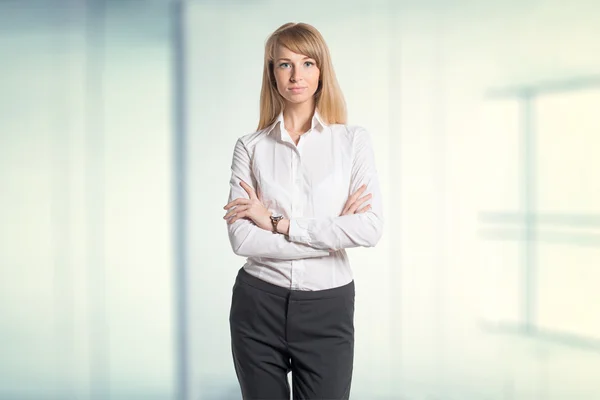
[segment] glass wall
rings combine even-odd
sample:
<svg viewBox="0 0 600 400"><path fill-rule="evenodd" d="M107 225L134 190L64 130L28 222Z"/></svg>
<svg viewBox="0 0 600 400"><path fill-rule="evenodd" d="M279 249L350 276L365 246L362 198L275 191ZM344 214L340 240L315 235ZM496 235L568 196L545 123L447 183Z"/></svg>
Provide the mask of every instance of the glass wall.
<svg viewBox="0 0 600 400"><path fill-rule="evenodd" d="M159 2L83 1L18 1L0 2L0 222L0 399L174 399L175 378L172 263L171 76L169 6Z"/></svg>

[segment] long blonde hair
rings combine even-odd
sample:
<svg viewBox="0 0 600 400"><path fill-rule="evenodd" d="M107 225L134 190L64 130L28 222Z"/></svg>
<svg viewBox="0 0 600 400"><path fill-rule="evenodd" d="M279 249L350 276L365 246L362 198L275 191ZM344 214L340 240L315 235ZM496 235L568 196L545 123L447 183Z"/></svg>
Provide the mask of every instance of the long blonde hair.
<svg viewBox="0 0 600 400"><path fill-rule="evenodd" d="M305 55L315 60L320 72L320 79L318 88L315 94L315 105L325 122L331 124L346 124L346 105L333 68L329 51L323 37L317 29L307 23L286 23L273 32L266 41L264 58L263 77L260 98L260 115L258 130L266 128L274 122L285 106L284 100L278 91L273 69L275 54L278 46L281 45L296 53Z"/></svg>

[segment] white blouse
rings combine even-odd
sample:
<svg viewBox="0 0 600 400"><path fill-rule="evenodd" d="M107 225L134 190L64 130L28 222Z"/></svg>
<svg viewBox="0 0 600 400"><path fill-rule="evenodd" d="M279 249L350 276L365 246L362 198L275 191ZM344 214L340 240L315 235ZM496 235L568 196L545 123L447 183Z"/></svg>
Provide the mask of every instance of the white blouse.
<svg viewBox="0 0 600 400"><path fill-rule="evenodd" d="M310 130L302 135L296 145L285 128L282 113L270 127L240 137L236 142L231 168L229 202L241 197L250 198L240 184L242 180L254 188L263 205L275 213L281 214L290 220L289 237L257 227L250 219L244 218L227 225L230 242L234 253L247 258L243 268L253 276L273 284L295 290L322 290L344 285L352 281L353 275L345 249L359 246L374 247L383 233L383 214L380 187L369 133L363 127L334 124L328 126L315 111ZM363 203L359 209L370 203L373 207L364 213L340 216L348 197L364 184L368 185L362 195L372 193L372 198Z"/></svg>

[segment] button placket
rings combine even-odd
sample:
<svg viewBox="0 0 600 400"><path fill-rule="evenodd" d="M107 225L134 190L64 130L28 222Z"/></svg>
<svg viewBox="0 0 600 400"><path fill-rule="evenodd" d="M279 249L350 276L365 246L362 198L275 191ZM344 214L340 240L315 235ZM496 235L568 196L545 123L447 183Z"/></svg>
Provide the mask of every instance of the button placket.
<svg viewBox="0 0 600 400"><path fill-rule="evenodd" d="M291 176L292 194L291 217L298 217L302 215L301 206L302 184L301 154L300 150L302 145L291 147ZM295 290L299 290L303 281L303 264L302 260L291 260L291 266L292 270L291 289Z"/></svg>
<svg viewBox="0 0 600 400"><path fill-rule="evenodd" d="M296 159L297 155L295 150L292 150L291 159L291 170L292 174L291 178L292 186L292 202L291 206L292 216L295 217L296 215L296 199L298 195L298 189L296 184L295 184L297 177Z"/></svg>
<svg viewBox="0 0 600 400"><path fill-rule="evenodd" d="M293 193L292 206L294 210L294 215L299 217L301 214L301 198L302 186L301 188L302 180L301 157L299 152L294 152L293 165L294 174L292 178L292 183L294 188Z"/></svg>

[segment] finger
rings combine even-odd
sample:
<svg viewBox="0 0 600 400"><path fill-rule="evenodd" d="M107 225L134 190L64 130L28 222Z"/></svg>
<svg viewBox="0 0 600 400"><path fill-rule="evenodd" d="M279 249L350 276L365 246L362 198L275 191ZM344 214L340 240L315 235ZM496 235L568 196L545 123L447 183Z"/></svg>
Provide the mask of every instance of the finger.
<svg viewBox="0 0 600 400"><path fill-rule="evenodd" d="M222 218L227 219L228 219L235 214L239 212L247 210L249 207L250 209L250 205L241 205L236 207L231 210Z"/></svg>
<svg viewBox="0 0 600 400"><path fill-rule="evenodd" d="M344 206L344 208L341 214L341 215L345 215L345 213L346 213L349 206L349 199Z"/></svg>
<svg viewBox="0 0 600 400"><path fill-rule="evenodd" d="M366 188L367 186L368 185L364 184L362 185L356 190L355 194L360 193L358 192L363 192Z"/></svg>
<svg viewBox="0 0 600 400"><path fill-rule="evenodd" d="M357 211L356 213L363 213L371 209L371 205L366 205L366 206Z"/></svg>
<svg viewBox="0 0 600 400"><path fill-rule="evenodd" d="M248 184L243 181L240 181L240 184L248 194L251 200L257 197L255 191Z"/></svg>
<svg viewBox="0 0 600 400"><path fill-rule="evenodd" d="M357 191L350 196L349 197L344 206L344 208L342 214L345 214L356 199L366 188L366 184L364 184L358 188Z"/></svg>
<svg viewBox="0 0 600 400"><path fill-rule="evenodd" d="M366 189L366 185L364 183L356 192L352 194L351 199L351 203L355 201Z"/></svg>
<svg viewBox="0 0 600 400"><path fill-rule="evenodd" d="M237 214L227 223L231 224L238 220L239 219L243 218L247 215L246 214L245 212L242 212Z"/></svg>
<svg viewBox="0 0 600 400"><path fill-rule="evenodd" d="M358 207L366 201L371 198L372 195L371 194L367 194L354 202L349 209L352 213L354 213Z"/></svg>
<svg viewBox="0 0 600 400"><path fill-rule="evenodd" d="M373 194L369 193L357 200L356 201L355 203L357 206L363 203L368 200L373 196L371 195Z"/></svg>
<svg viewBox="0 0 600 400"><path fill-rule="evenodd" d="M365 184L362 185L352 194L355 195L355 196L360 194L358 193L362 193L365 190L367 185Z"/></svg>
<svg viewBox="0 0 600 400"><path fill-rule="evenodd" d="M224 209L226 209L226 210L234 206L242 205L243 204L249 204L251 200L243 198L239 198L235 200L234 200L226 205L225 207L224 205Z"/></svg>

